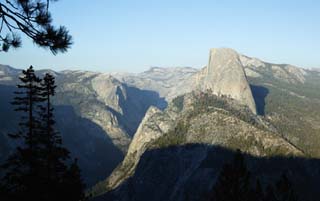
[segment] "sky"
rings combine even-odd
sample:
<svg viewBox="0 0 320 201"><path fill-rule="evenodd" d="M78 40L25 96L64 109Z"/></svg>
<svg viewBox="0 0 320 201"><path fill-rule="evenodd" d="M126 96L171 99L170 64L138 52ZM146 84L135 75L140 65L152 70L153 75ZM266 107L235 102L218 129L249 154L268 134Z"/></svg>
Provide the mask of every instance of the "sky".
<svg viewBox="0 0 320 201"><path fill-rule="evenodd" d="M279 63L287 63L307 68L320 67L320 1L302 0L267 0L263 1L225 0L107 0L79 0L75 1L67 0L62 0L51 4L50 8L55 25L65 25L70 31L74 43L71 49L65 54L52 55L50 51L37 47L27 37L22 37L23 41L22 48L5 53L0 53L0 63L19 68L25 68L32 64L36 69L50 68L54 70L74 69L106 72L141 72L153 66L169 67L180 66L186 66L200 68L207 64L210 48L219 47L228 47L248 56L256 57L268 62Z"/></svg>

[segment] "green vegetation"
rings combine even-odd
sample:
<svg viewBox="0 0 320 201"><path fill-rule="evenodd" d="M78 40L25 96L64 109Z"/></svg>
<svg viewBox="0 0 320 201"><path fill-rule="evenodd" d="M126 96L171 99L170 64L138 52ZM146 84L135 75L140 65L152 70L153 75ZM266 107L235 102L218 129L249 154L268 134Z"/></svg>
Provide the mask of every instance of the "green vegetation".
<svg viewBox="0 0 320 201"><path fill-rule="evenodd" d="M114 172L119 172L120 177L115 177L118 179L113 182L115 183L119 183L117 182L123 181L127 178L131 176L134 172L129 170L133 169L135 162L135 158L136 152L126 159L126 160L121 163L115 168ZM93 187L88 190L87 189L86 195L89 197L95 197L99 196L105 192L111 190L108 186L108 178L104 180L99 182L93 186Z"/></svg>
<svg viewBox="0 0 320 201"><path fill-rule="evenodd" d="M45 201L62 200L67 200L74 201L85 200L84 193L84 184L81 179L80 170L78 166L77 159L72 160L67 149L63 147L61 136L55 129L55 122L53 113L54 109L51 100L55 93L55 80L52 75L46 74L42 80L35 73L32 66L25 70L23 70L22 74L19 78L21 83L17 85L18 89L12 103L15 107L15 111L21 112L21 119L19 124L19 130L8 135L13 140L18 140L19 145L14 152L10 155L5 163L0 168L5 173L3 177L0 181L0 194L1 200L7 201L22 200L41 200Z"/></svg>
<svg viewBox="0 0 320 201"><path fill-rule="evenodd" d="M273 78L267 79L266 77L254 78L250 78L250 83L262 86L268 89L268 93L265 99L265 114L268 120L277 130L280 134L306 153L311 156L320 157L320 151L319 146L320 140L320 127L318 123L320 120L319 112L320 114L320 80L319 76L312 75L308 75L305 83L301 83L293 84L282 81L282 82Z"/></svg>
<svg viewBox="0 0 320 201"><path fill-rule="evenodd" d="M174 145L180 145L185 143L186 141L186 134L188 131L190 125L189 124L182 121L178 121L176 125L173 129L170 130L162 136L157 139L152 143L151 147L155 148L166 147Z"/></svg>
<svg viewBox="0 0 320 201"><path fill-rule="evenodd" d="M173 105L177 108L178 108L179 111L182 111L183 110L184 96L185 95L181 95L177 97L172 100Z"/></svg>
<svg viewBox="0 0 320 201"><path fill-rule="evenodd" d="M194 94L195 98L194 96L193 109L189 112L190 117L205 113L207 113L215 111L216 109L220 109L219 112L223 113L223 114L235 116L241 120L246 122L261 129L265 129L265 127L260 124L247 106L239 105L232 99L228 97L223 95L219 97L210 93L211 92L207 93L200 92L199 94Z"/></svg>
<svg viewBox="0 0 320 201"><path fill-rule="evenodd" d="M268 186L264 189L260 182L260 178L254 178L248 168L244 157L240 151L237 151L234 156L232 162L224 164L216 182L207 200L211 201L241 201L245 200L250 201L297 201L298 199L292 184L287 177L286 174L282 174L282 176L274 184L270 182L265 186ZM256 180L255 185L252 181Z"/></svg>
<svg viewBox="0 0 320 201"><path fill-rule="evenodd" d="M180 111L184 110L178 120L176 120L175 126L152 143L152 147L166 147L174 145L179 145L187 143L187 135L190 125L191 120L199 115L208 114L217 111L222 114L238 117L241 120L261 129L267 129L257 121L255 117L251 112L246 106L239 105L233 100L225 96L219 97L210 93L195 92L183 96L180 96L173 100L173 106L179 108L179 112ZM191 98L192 105L188 108L184 108L183 103L186 98ZM194 131L201 133L205 133L205 127L200 127L199 129ZM219 124L222 125L226 123L221 119L217 119Z"/></svg>

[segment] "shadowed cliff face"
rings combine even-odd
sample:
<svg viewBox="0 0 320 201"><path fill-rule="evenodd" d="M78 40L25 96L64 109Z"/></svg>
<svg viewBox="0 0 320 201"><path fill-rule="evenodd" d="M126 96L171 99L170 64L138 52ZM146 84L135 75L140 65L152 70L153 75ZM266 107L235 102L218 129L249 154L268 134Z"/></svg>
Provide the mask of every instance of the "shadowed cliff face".
<svg viewBox="0 0 320 201"><path fill-rule="evenodd" d="M284 64L273 64L239 54L229 49L216 49L210 53L209 65L201 70L189 68L153 68L140 74L116 75L121 81L119 81L108 74L79 71L52 72L56 75L60 94L56 103L63 106L71 106L74 110L76 119L69 122L71 131L75 127L85 130L88 135L99 133L104 136L125 153L132 137L139 126L141 130L136 132L137 136L131 145L132 149L127 156L123 163L125 167L119 172L129 170L129 174L118 174L115 178L115 183L121 183L123 179L132 175L141 155L147 148L148 141L167 132L175 124L184 106L176 108L176 112L164 112L152 107L145 118L149 120L139 125L148 107L152 105L162 109L166 106L166 100L171 100L178 96L207 85L208 89L215 90L217 95L228 95L244 105L250 106L254 113L252 100L247 92L239 95L238 91L248 91L244 77L248 78L253 98L257 108L257 114L264 116L262 117L244 113L237 109L230 112L221 107L216 111L218 115L208 115L202 110L203 115L193 121L191 128L195 130L188 137L189 143L198 143L194 140L200 139L199 143L223 142L224 138L230 140L226 143L229 147L241 145L242 149L248 149L255 153L263 153L261 148L260 139L269 146L274 144L272 132L277 137L282 138L279 147L290 147L313 157L320 157L319 145L320 139L319 131L320 95L320 72L311 71ZM0 83L9 86L15 85L20 71L9 67L0 65ZM16 115L7 111L6 105L0 109L0 118L5 119L1 123L0 132L4 133L2 128L11 128L1 125L10 125ZM261 127L252 129L250 122L261 123L260 119L264 119L262 127L270 129L271 133L262 132ZM70 137L70 141L75 140L76 147L82 145L93 148ZM89 128L78 126L72 122L78 120ZM10 150L10 146L2 146L3 150ZM100 165L97 172L103 173L103 169ZM230 123L240 125L240 127L231 127ZM183 102L185 98L180 98L176 103ZM218 75L214 72L219 72L219 78L212 78ZM203 125L208 125L208 129L203 129ZM172 139L180 143L181 139ZM218 122L225 125L216 126ZM5 100L1 95L0 102ZM3 139L0 143L7 144ZM162 144L168 143L163 139ZM46 71L39 71L40 75ZM9 93L5 89L3 94ZM96 167L97 163L93 162L92 164ZM243 77L243 68L246 73ZM85 138L78 138L84 140L90 140ZM229 76L234 77L230 81ZM95 126L95 129L88 129ZM249 135L246 134L249 129ZM100 154L93 151L94 154Z"/></svg>
<svg viewBox="0 0 320 201"><path fill-rule="evenodd" d="M173 146L183 146L187 144L203 144L215 146L220 146L231 149L239 149L244 152L260 157L280 155L283 156L304 156L303 152L297 148L285 139L278 135L272 126L262 118L258 117L249 110L246 106L239 104L236 100L221 96L219 97L209 93L197 92L193 92L173 100L165 111L161 111L154 108L150 108L134 136L124 161L117 167L107 179L99 183L92 188L90 192L94 195L101 195L106 192L115 189L123 184L134 174L143 154L151 149L162 148ZM206 153L194 151L189 153L196 156L190 159L185 155L180 156L182 160L196 160L191 163L197 163ZM150 166L140 167L147 169Z"/></svg>
<svg viewBox="0 0 320 201"><path fill-rule="evenodd" d="M131 201L136 200L143 201L147 200L158 201L166 200L171 201L198 200L207 200L208 193L212 188L223 165L232 159L234 151L224 148L218 146L201 144L190 144L179 146L173 146L165 148L149 150L143 154L134 175L123 184L116 189L103 196L97 198L95 201L111 199L117 201ZM248 168L252 175L252 183L255 184L255 180L259 178L264 188L268 184L273 183L279 178L282 173L286 173L289 179L293 182L295 191L306 201L316 200L320 195L318 188L320 184L320 160L314 159L309 159L298 157L294 158L290 157L256 157L249 155L245 155Z"/></svg>
<svg viewBox="0 0 320 201"><path fill-rule="evenodd" d="M77 157L82 173L84 179L87 185L91 185L108 176L115 167L120 163L124 156L120 149L119 149L113 144L111 140L101 127L91 121L91 120L79 117L70 105L55 105L55 109L54 113L56 121L56 128L60 133L62 137L63 143L70 151L72 157ZM9 154L13 152L18 142L9 138L7 134L17 132L20 113L14 112L13 108L10 103L14 95L13 92L17 89L14 86L0 85L0 94L6 94L6 96L1 96L0 103L0 119L1 123L0 130L0 162L3 162L7 158Z"/></svg>
<svg viewBox="0 0 320 201"><path fill-rule="evenodd" d="M57 82L57 92L53 100L55 107L55 117L57 124L57 129L61 134L63 138L65 146L71 151L73 157L79 158L79 164L86 183L89 187L100 180L106 178L117 165L121 162L128 147L132 136L135 132L149 106L154 105L162 108L166 106L166 102L160 98L157 92L137 89L137 88L127 86L108 75L86 72L64 72L62 73L55 73ZM0 118L1 122L0 131L0 162L6 159L9 153L13 151L16 144L12 140L7 137L8 133L17 131L17 127L19 120L19 113L15 112L10 103L13 99L14 93L16 89L15 85L20 71L8 67L4 67L0 69L0 93L2 94L0 100ZM45 71L39 71L38 74L42 75Z"/></svg>
<svg viewBox="0 0 320 201"><path fill-rule="evenodd" d="M116 146L120 148L124 154L127 150L131 139L148 108L152 105L159 107L165 107L166 103L159 95L157 92L147 90L143 90L123 84L113 77L107 74L88 72L77 71L73 72L65 72L57 77L57 93L54 100L57 105L70 105L74 108L76 113L81 117L89 119L101 127Z"/></svg>
<svg viewBox="0 0 320 201"><path fill-rule="evenodd" d="M15 143L8 139L8 133L14 132L18 121L19 120L19 116L14 113L10 103L13 99L14 94L13 93L15 89L14 87L7 85L1 85L0 83L0 93L1 95L0 102L0 145L1 149L0 154L0 163L5 160L8 155L12 150L12 148L15 144Z"/></svg>
<svg viewBox="0 0 320 201"><path fill-rule="evenodd" d="M112 143L112 141L101 127L88 119L79 117L71 106L66 106L60 105L55 107L55 115L57 123L57 129L61 133L64 146L70 150L72 157L78 158L78 160L82 175L84 180L88 186L93 184L105 177L109 176L111 172L123 159L124 155L122 151Z"/></svg>
<svg viewBox="0 0 320 201"><path fill-rule="evenodd" d="M154 67L147 71L136 75L120 74L115 74L115 76L124 82L132 86L145 89L150 89L156 91L168 101L169 101L178 96L196 90L211 90L213 94L230 96L244 105L247 105L256 115L256 107L245 72L244 67L240 60L240 54L233 50L228 48L215 48L210 50L209 57L209 61L208 66L199 71L195 69L184 67L186 68L160 68Z"/></svg>
<svg viewBox="0 0 320 201"><path fill-rule="evenodd" d="M250 86L254 100L256 104L257 112L258 115L265 115L266 100L267 94L268 96L269 91L266 87L255 85L250 85Z"/></svg>

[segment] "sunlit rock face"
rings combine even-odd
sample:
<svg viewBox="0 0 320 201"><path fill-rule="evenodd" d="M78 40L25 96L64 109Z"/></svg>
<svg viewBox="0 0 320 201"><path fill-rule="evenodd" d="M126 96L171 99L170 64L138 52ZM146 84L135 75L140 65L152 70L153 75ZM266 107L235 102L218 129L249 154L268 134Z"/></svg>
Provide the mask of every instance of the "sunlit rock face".
<svg viewBox="0 0 320 201"><path fill-rule="evenodd" d="M237 100L242 104L247 105L256 115L256 107L249 84L247 80L245 72L241 62L239 58L239 54L235 51L231 49L227 48L215 48L210 50L209 61L208 65L203 73L204 79L199 83L202 90L212 90L213 94L220 95L225 95Z"/></svg>

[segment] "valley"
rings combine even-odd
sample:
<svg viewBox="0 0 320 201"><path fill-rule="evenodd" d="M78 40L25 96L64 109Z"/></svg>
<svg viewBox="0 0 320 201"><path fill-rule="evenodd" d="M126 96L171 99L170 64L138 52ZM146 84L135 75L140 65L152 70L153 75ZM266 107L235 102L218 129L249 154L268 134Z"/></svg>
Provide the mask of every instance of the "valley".
<svg viewBox="0 0 320 201"><path fill-rule="evenodd" d="M56 72L49 70L38 70L39 75L49 71L56 76L58 89L54 101L58 129L62 135L64 142L73 155L79 158L79 164L91 195L98 196L97 199L115 197L119 200L147 200L156 185L174 186L174 188L161 188L153 200L185 200L186 196L199 197L211 187L222 163L228 159L235 150L239 149L246 154L255 176L262 176L266 182L289 168L295 176L295 183L301 182L303 177L310 178L310 183L300 183L299 185L316 186L320 176L318 171L320 152L320 128L318 124L320 108L320 72L283 64L273 64L243 55L229 48L215 48L210 51L208 65L200 69L185 67L163 68L154 66L147 71L135 74L129 73L101 73L85 71L66 71ZM0 65L0 118L2 123L0 130L1 148L0 161L4 161L15 145L7 138L7 134L15 130L11 125L17 124L17 118L10 105L20 71L9 66ZM194 181L203 184L205 188L197 188L192 196L186 193ZM301 188L302 193L318 194L314 188L307 189ZM266 163L278 170L271 174L264 167ZM172 170L170 176L166 174Z"/></svg>

